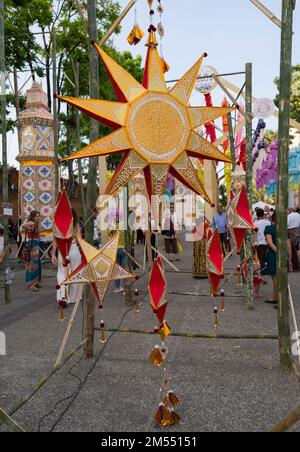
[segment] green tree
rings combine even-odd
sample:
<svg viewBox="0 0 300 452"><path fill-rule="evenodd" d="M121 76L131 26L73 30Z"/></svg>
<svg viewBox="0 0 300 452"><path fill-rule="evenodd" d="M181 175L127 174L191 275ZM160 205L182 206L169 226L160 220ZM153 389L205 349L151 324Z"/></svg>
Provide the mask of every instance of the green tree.
<svg viewBox="0 0 300 452"><path fill-rule="evenodd" d="M291 118L295 120L300 123L300 65L296 65L292 67L292 74L291 95ZM280 79L276 77L275 82L275 83L278 89L279 89L280 83ZM275 104L276 102L277 107L279 107L279 94L278 94L275 99Z"/></svg>

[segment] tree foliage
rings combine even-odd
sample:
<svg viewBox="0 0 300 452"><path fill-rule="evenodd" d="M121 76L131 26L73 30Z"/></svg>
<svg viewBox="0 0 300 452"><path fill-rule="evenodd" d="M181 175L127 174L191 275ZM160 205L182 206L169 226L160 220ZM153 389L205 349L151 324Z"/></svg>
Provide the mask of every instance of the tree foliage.
<svg viewBox="0 0 300 452"><path fill-rule="evenodd" d="M87 2L83 0L79 2L75 0L5 0L5 9L6 55L7 71L11 72L15 68L20 71L29 71L34 79L45 77L47 86L49 109L52 105L52 29L56 29L57 53L57 86L53 89L63 95L75 96L75 64L80 62L80 70L79 87L80 97L89 97L89 41L87 29ZM59 102L60 136L59 151L62 157L77 149L74 110L67 108ZM99 41L109 29L120 13L120 4L114 0L97 0L97 25ZM134 58L129 51L119 52L110 40L105 47L106 52L138 80L142 81L142 61L141 57ZM102 63L100 63L100 90L99 95L100 99L117 100L111 83ZM87 143L89 135L89 118L85 115L81 115L81 131L82 145ZM14 103L14 96L9 92L7 99L8 110ZM100 130L100 137L110 132L108 128L101 125ZM15 122L8 117L9 130L14 130ZM24 106L24 93L20 93L20 105ZM113 160L118 160L118 156L114 156ZM121 32L119 27L116 32ZM78 4L82 5L79 10Z"/></svg>
<svg viewBox="0 0 300 452"><path fill-rule="evenodd" d="M300 65L296 65L292 67L292 73L291 94L291 118L295 120L300 123ZM280 79L276 77L275 82L275 83L278 89L279 89L280 85ZM279 94L278 94L275 99L275 104L276 102L277 107L279 107Z"/></svg>

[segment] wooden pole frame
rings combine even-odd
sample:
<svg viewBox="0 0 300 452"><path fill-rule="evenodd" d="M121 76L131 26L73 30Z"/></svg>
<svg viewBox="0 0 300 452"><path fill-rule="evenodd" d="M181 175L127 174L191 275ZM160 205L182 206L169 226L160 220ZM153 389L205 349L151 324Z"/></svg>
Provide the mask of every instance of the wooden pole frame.
<svg viewBox="0 0 300 452"><path fill-rule="evenodd" d="M279 141L278 164L278 183L277 206L277 280L278 302L278 320L279 342L280 360L282 369L287 370L292 370L293 364L291 353L291 340L289 320L288 272L287 259L287 246L288 236L287 223L288 193L289 177L288 173L289 159L290 105L291 87L292 42L293 12L294 3L293 0L282 0L282 14L281 47L280 82L279 107Z"/></svg>
<svg viewBox="0 0 300 452"><path fill-rule="evenodd" d="M3 200L3 205L9 202L8 170L7 157L7 133L6 110L7 101L5 84L6 80L5 42L5 35L4 16L5 12L4 7L4 0L0 0L0 79L1 86L0 89L1 107L2 137L2 178ZM7 258L5 254L3 261L4 292L5 304L11 304L11 295L10 284L6 284L6 266ZM4 212L0 212L3 216L4 238L4 250L9 244L8 216L4 216ZM3 93L1 92L3 87Z"/></svg>
<svg viewBox="0 0 300 452"><path fill-rule="evenodd" d="M253 165L252 154L253 150L252 145L252 63L247 63L246 66L246 169L246 189L249 206L252 206L253 197L252 193L253 173ZM247 307L248 310L254 310L254 288L253 284L254 268L254 232L249 230L248 230L246 235L245 248L248 261L248 275L246 279Z"/></svg>

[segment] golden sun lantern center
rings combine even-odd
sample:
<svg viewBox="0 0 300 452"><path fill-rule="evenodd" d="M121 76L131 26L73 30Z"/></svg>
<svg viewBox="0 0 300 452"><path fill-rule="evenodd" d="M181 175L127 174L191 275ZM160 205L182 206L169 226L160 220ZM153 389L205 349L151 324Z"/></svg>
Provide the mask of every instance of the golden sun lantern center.
<svg viewBox="0 0 300 452"><path fill-rule="evenodd" d="M144 158L150 163L168 163L174 160L185 150L189 136L190 129L186 108L168 94L148 93L132 103L129 114L127 129L129 137L134 149Z"/></svg>

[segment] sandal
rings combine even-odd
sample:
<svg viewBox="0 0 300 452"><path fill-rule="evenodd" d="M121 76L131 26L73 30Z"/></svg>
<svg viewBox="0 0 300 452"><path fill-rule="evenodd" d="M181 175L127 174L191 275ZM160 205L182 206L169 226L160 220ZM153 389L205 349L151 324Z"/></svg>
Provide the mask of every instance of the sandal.
<svg viewBox="0 0 300 452"><path fill-rule="evenodd" d="M277 305L278 301L277 303L277 300L265 300L266 305L267 304L270 304Z"/></svg>
<svg viewBox="0 0 300 452"><path fill-rule="evenodd" d="M39 288L38 288L35 286L30 286L30 290L34 292L39 292Z"/></svg>

